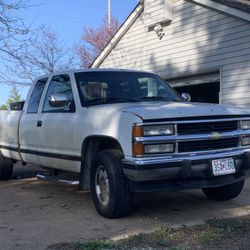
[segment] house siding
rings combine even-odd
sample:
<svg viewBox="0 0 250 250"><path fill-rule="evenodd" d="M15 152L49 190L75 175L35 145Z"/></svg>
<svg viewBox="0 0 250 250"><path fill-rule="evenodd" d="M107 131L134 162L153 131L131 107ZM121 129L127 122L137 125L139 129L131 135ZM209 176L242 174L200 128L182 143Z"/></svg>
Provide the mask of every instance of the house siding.
<svg viewBox="0 0 250 250"><path fill-rule="evenodd" d="M99 66L107 68L112 67L137 69L156 72L165 78L179 77L178 76L195 74L202 71L208 71L212 69L221 69L221 94L222 102L227 104L244 105L250 105L250 22L225 14L213 10L186 0L175 0L173 3L173 20L169 25L164 27L164 37L160 40L154 31L148 32L146 27L143 13L139 16L135 22Z"/></svg>

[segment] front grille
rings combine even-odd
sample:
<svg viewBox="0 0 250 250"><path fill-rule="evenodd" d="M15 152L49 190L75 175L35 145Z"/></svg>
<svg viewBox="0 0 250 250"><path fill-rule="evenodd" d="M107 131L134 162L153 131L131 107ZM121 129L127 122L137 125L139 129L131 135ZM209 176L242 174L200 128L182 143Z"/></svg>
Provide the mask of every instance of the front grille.
<svg viewBox="0 0 250 250"><path fill-rule="evenodd" d="M177 130L179 135L196 134L208 133L217 132L228 132L233 131L238 129L238 121L221 121L219 122L208 122L194 123L190 123L178 124L177 126Z"/></svg>
<svg viewBox="0 0 250 250"><path fill-rule="evenodd" d="M199 151L216 150L221 149L234 148L239 146L239 138L225 138L227 139L208 140L195 141L191 141L179 142L178 145L178 152L194 152Z"/></svg>

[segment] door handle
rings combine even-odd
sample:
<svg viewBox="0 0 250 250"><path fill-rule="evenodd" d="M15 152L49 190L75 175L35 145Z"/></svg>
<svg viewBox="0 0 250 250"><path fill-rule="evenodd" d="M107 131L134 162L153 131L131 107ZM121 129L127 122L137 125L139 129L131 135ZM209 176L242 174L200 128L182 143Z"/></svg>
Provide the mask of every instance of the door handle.
<svg viewBox="0 0 250 250"><path fill-rule="evenodd" d="M37 121L37 127L42 127L42 121Z"/></svg>

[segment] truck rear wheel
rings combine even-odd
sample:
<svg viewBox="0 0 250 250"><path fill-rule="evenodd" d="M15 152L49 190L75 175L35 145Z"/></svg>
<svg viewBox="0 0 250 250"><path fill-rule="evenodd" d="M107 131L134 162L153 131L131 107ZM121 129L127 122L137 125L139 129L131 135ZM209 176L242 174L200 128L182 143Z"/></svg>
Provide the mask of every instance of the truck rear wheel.
<svg viewBox="0 0 250 250"><path fill-rule="evenodd" d="M244 185L244 180L242 180L242 181L228 185L220 187L210 188L206 188L202 189L205 195L210 199L221 201L229 200L235 198L240 194L243 189Z"/></svg>
<svg viewBox="0 0 250 250"><path fill-rule="evenodd" d="M6 158L0 154L0 180L9 180L11 178L13 170L13 160Z"/></svg>
<svg viewBox="0 0 250 250"><path fill-rule="evenodd" d="M128 181L124 175L122 171L122 164L121 166L122 155L119 150L105 150L98 153L94 159L91 169L90 179L91 185L91 191L93 200L96 208L99 213L103 216L109 218L115 218L122 217L129 214L132 210L133 206L133 194L130 190Z"/></svg>

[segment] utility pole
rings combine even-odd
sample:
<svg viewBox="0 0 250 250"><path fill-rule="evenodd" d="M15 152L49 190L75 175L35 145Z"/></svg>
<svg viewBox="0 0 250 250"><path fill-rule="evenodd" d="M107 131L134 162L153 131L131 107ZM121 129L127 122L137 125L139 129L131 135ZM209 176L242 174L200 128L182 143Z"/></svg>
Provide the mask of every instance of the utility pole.
<svg viewBox="0 0 250 250"><path fill-rule="evenodd" d="M108 0L108 26L110 32L111 30L111 0Z"/></svg>

